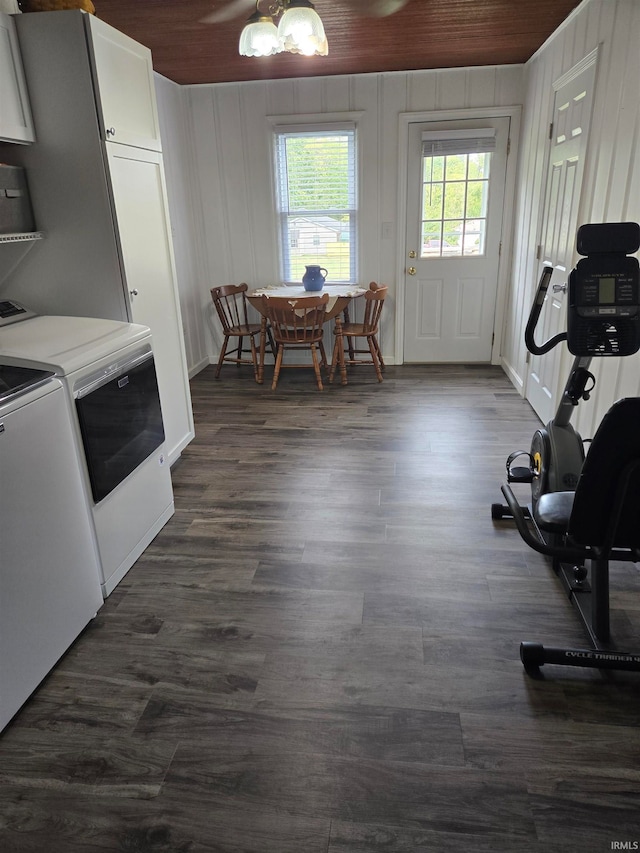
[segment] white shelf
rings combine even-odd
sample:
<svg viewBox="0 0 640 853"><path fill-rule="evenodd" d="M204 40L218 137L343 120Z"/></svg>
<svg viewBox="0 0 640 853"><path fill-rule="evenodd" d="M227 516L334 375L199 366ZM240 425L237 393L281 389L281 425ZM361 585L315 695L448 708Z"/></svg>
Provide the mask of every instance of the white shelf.
<svg viewBox="0 0 640 853"><path fill-rule="evenodd" d="M39 232L31 232L0 234L0 284L4 282L30 251L37 241L43 238L44 234Z"/></svg>
<svg viewBox="0 0 640 853"><path fill-rule="evenodd" d="M0 243L5 243L28 242L44 238L42 232L26 232L24 233L20 233L0 234Z"/></svg>

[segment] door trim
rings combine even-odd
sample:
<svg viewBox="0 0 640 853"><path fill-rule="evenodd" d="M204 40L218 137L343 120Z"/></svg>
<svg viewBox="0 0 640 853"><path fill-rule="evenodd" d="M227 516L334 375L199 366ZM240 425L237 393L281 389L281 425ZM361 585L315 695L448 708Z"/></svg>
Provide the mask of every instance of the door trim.
<svg viewBox="0 0 640 853"><path fill-rule="evenodd" d="M499 267L494 324L494 336L491 358L491 364L499 364L504 330L505 300L508 293L508 278L511 270L517 153L520 126L521 106L513 106L399 113L398 148L398 181L396 285L395 346L395 364L404 364L404 334L407 198L408 166L408 144L409 126L414 123L423 123L447 120L480 120L487 118L510 117L510 148L506 167L503 217L502 252Z"/></svg>

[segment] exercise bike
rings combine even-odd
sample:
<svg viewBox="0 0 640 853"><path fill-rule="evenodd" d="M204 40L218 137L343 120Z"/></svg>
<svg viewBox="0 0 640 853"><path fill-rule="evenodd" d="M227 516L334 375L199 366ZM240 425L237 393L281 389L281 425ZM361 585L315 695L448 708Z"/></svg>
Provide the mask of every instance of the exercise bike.
<svg viewBox="0 0 640 853"><path fill-rule="evenodd" d="M507 461L507 483L501 487L507 504L492 504L492 519L513 518L521 536L531 548L552 558L554 571L558 574L587 631L592 649L546 648L538 643L521 643L520 658L530 672L547 663L640 671L640 656L611 649L609 618L609 560L640 562L640 398L626 398L615 403L603 419L585 455L584 442L569 421L581 400L588 400L596 381L589 369L592 357L628 356L640 351L640 273L637 259L628 256L640 248L640 227L636 222L581 226L577 236L577 251L582 257L570 274L567 330L538 346L533 337L551 279L551 268L544 267L525 333L526 347L534 354L545 354L564 340L575 358L554 419L534 433L530 451L512 452ZM509 484L526 483L531 485L531 504L520 506ZM524 456L529 464L514 464Z"/></svg>

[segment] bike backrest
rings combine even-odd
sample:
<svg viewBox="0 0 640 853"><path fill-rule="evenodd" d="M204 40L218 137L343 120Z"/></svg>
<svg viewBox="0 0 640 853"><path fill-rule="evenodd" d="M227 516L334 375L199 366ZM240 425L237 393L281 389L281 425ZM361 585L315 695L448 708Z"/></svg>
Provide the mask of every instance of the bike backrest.
<svg viewBox="0 0 640 853"><path fill-rule="evenodd" d="M576 543L601 547L605 541L616 503L616 497L624 478L625 471L632 470L613 546L634 548L640 547L640 397L622 399L613 404L601 422L591 443L577 485L568 530L569 534Z"/></svg>

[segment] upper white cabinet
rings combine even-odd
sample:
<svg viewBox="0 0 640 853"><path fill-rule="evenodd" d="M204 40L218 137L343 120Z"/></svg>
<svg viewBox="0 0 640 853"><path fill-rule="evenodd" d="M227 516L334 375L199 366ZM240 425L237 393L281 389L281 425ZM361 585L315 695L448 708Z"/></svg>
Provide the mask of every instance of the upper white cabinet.
<svg viewBox="0 0 640 853"><path fill-rule="evenodd" d="M34 138L33 126L24 75L15 29L13 17L0 12L0 140L23 143L33 142Z"/></svg>
<svg viewBox="0 0 640 853"><path fill-rule="evenodd" d="M156 151L162 150L153 76L151 51L92 15L86 15L89 37L89 44L94 74L99 119L104 140Z"/></svg>

